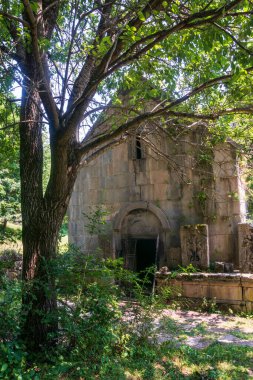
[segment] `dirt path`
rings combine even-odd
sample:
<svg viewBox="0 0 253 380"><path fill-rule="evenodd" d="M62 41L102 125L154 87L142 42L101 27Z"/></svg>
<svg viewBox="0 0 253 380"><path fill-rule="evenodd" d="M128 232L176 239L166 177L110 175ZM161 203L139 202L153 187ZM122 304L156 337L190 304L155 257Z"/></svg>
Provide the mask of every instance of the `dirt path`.
<svg viewBox="0 0 253 380"><path fill-rule="evenodd" d="M234 316L226 316L219 314L201 313L193 311L186 311L165 309L161 314L154 322L155 328L157 332L158 341L162 342L173 339L177 344L185 344L198 349L207 348L211 343L218 342L224 344L230 344L253 347L253 319Z"/></svg>

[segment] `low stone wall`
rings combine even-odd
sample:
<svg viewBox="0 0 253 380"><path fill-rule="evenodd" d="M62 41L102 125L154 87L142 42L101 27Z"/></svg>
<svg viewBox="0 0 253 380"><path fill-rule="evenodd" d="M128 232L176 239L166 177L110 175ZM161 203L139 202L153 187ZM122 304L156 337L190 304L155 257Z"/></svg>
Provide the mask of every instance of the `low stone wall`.
<svg viewBox="0 0 253 380"><path fill-rule="evenodd" d="M229 305L232 309L249 312L253 311L253 274L231 273L196 273L186 274L184 273L175 275L169 272L165 274L156 273L157 287L166 286L173 286L178 289L183 297L199 299L205 298L210 299L215 299L217 304L222 304Z"/></svg>

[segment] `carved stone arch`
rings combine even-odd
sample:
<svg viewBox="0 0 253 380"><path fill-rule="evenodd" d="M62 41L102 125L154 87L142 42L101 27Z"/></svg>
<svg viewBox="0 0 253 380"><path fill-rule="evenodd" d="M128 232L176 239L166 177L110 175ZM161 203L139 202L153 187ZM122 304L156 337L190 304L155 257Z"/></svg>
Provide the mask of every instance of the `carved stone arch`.
<svg viewBox="0 0 253 380"><path fill-rule="evenodd" d="M159 255L159 263L162 267L167 264L167 253L169 245L170 235L171 229L167 218L165 213L159 208L153 204L149 202L141 201L130 203L121 208L116 216L115 215L113 226L113 245L114 257L121 257L124 250L122 244L123 240L127 237L124 233L124 222L128 217L128 216L137 211L147 211L153 215L156 219L160 226L157 231L157 233L159 236L160 247L161 247ZM155 238L154 234L151 233L150 237ZM136 238L141 236L135 235ZM147 238L147 235L143 236Z"/></svg>
<svg viewBox="0 0 253 380"><path fill-rule="evenodd" d="M113 228L115 232L119 232L121 229L124 218L130 213L135 210L146 210L151 212L157 217L161 224L163 232L170 231L170 225L165 213L159 208L153 204L149 202L141 201L137 201L139 202L132 202L132 203L125 206L119 211L114 220L114 223Z"/></svg>

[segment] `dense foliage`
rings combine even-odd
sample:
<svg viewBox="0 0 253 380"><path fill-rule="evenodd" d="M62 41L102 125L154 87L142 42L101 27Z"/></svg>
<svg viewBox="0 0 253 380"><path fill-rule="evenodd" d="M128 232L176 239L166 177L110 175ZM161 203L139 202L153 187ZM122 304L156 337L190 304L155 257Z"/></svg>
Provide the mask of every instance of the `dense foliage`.
<svg viewBox="0 0 253 380"><path fill-rule="evenodd" d="M57 111L63 119L58 121L64 127L70 117L74 116L77 106L79 124L74 128L88 128L93 124L97 117L108 105L124 109L118 94L131 89L130 107L120 119L115 120L115 137L119 136L120 126L142 112L143 100L159 99L163 102L149 115L138 119L138 123L148 117L160 116L163 109L170 118L170 128L176 120L188 124L195 120L202 119L211 121L220 119L218 129L225 129L228 134L231 121L236 130L233 134L241 135L250 123L246 116L252 113L252 5L250 0L226 2L216 0L207 4L203 1L134 1L121 2L112 2L97 4L93 1L81 2L56 1L54 6L50 6L47 1L37 2L22 1L2 2L1 9L2 39L5 43L1 48L5 60L2 69L3 74L1 86L5 101L9 100L8 90L15 79L19 85L22 80L26 55L35 57L35 66L42 62L46 67L38 74L42 81L37 86L47 94L41 94L43 121L47 127L55 120ZM12 63L14 59L21 66L21 72ZM17 45L15 53L12 50L13 39ZM234 118L233 113L244 114L239 118ZM82 142L82 154L90 152L85 149ZM39 18L42 10L44 19ZM109 135L104 141L113 137ZM48 14L51 8L51 19ZM89 96L88 103L85 96Z"/></svg>
<svg viewBox="0 0 253 380"><path fill-rule="evenodd" d="M17 112L16 107L9 107L8 103L4 102L2 94L0 96L0 140L1 144L0 155L0 222L5 219L12 220L20 219L20 190L19 167L19 137L17 128L18 124L14 124L16 120L15 116Z"/></svg>
<svg viewBox="0 0 253 380"><path fill-rule="evenodd" d="M143 288L143 284L134 274L124 271L119 261L102 261L96 256L84 257L80 251L72 247L63 251L49 270L55 270L59 306L58 313L60 326L58 338L60 344L45 351L41 355L28 353L19 336L22 320L21 308L22 284L19 279L10 280L0 271L0 315L1 319L0 330L0 379L26 380L59 379L63 378L71 380L80 379L122 380L126 379L157 380L166 378L171 379L198 379L202 378L215 379L229 378L234 379L248 379L253 352L251 347L240 347L215 343L204 349L198 350L183 344L179 345L172 339L158 344L154 321L164 306L164 294L167 298L171 289L165 289L164 293L155 297L147 295ZM162 326L166 335L179 338L192 333L183 330L169 318L164 318ZM128 291L131 287L135 301L128 300L123 303L124 289L123 283L127 283ZM42 315L46 323L55 315Z"/></svg>
<svg viewBox="0 0 253 380"><path fill-rule="evenodd" d="M50 349L42 355L28 355L19 337L23 319L21 304L21 281L6 278L4 272L0 272L1 278L0 314L2 322L0 328L1 341L0 346L1 357L0 378L27 379L36 378L35 361L42 368L50 358L51 366L44 367L47 373L46 378L51 379L58 375L67 373L70 378L80 378L81 375L90 380L96 375L109 376L111 370L115 371L117 367L117 362L132 354L130 350L134 350L138 342L147 344L147 333L152 337L150 322L153 315L154 306L158 307L158 300L143 293L143 284L134 274L124 270L120 261L103 261L94 255L89 257L83 255L79 250L72 248L62 253L57 260L48 264L48 271L54 271L56 278L59 307L58 316L60 327L58 338L60 343L57 348ZM116 284L125 282L129 285L139 301L138 312L127 303L120 307L120 301L124 287ZM123 318L124 312L127 308L131 309L131 323ZM55 318L54 313L42 315L45 323ZM46 286L42 282L37 286ZM39 372L36 377L40 378ZM132 329L136 329L135 334Z"/></svg>

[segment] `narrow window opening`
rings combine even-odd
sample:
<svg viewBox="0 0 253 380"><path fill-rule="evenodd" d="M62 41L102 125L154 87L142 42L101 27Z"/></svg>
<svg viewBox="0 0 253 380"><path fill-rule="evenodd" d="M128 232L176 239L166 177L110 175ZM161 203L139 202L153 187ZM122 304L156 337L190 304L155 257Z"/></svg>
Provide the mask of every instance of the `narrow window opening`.
<svg viewBox="0 0 253 380"><path fill-rule="evenodd" d="M142 146L140 137L139 134L136 138L136 159L142 159L143 157Z"/></svg>

